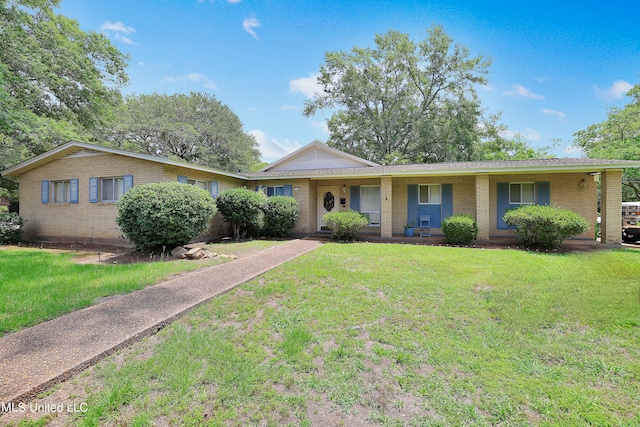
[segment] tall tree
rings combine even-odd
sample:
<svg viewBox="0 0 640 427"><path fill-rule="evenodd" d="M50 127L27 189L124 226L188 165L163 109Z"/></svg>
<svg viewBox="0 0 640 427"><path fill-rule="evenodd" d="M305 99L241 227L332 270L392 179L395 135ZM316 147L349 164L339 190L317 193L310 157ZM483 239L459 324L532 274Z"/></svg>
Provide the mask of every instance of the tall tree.
<svg viewBox="0 0 640 427"><path fill-rule="evenodd" d="M331 134L328 145L380 163L432 162L469 159L476 145L481 139L479 124L482 113L474 85L485 84L490 61L480 56L470 57L468 49L453 42L440 26L428 30L426 39L415 44L407 34L391 31L375 37L375 48L354 48L349 52L330 52L325 54L325 64L321 66L318 81L322 88L322 93L316 93L314 99L306 102L304 114L309 117L321 109L338 109L327 122Z"/></svg>
<svg viewBox="0 0 640 427"><path fill-rule="evenodd" d="M39 154L74 137L82 136L101 122L108 111L120 101L120 89L127 81L125 70L127 57L118 51L103 35L92 32L87 33L80 30L77 22L54 12L60 0L5 0L0 5L0 142L5 153L17 154L21 157Z"/></svg>
<svg viewBox="0 0 640 427"><path fill-rule="evenodd" d="M574 144L581 148L591 158L631 160L640 160L640 84L637 84L626 94L632 98L632 102L623 108L610 108L607 119L600 123L591 125L587 129L579 131L574 134ZM623 176L623 200L640 200L640 169L625 169Z"/></svg>
<svg viewBox="0 0 640 427"><path fill-rule="evenodd" d="M105 137L115 145L155 155L177 157L186 161L231 171L246 170L253 164L259 161L259 153L255 139L242 131L242 123L236 114L227 106L218 101L213 95L201 93L190 93L189 95L181 94L168 95L160 94L128 96L117 117L117 126Z"/></svg>

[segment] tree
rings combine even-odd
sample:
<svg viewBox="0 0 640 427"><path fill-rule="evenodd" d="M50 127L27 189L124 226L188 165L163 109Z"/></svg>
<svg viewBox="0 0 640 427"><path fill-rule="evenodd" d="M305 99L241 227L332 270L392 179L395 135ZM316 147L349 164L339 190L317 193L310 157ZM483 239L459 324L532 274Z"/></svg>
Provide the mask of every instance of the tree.
<svg viewBox="0 0 640 427"><path fill-rule="evenodd" d="M627 94L634 100L623 108L611 108L608 113L607 120L590 126L586 129L574 133L574 144L579 147L591 158L631 160L640 160L640 84L636 84ZM623 200L640 200L640 171L636 169L625 169L623 176Z"/></svg>
<svg viewBox="0 0 640 427"><path fill-rule="evenodd" d="M0 142L5 153L9 152L23 158L39 154L72 138L84 135L104 120L108 111L120 102L120 89L128 80L125 70L127 57L118 51L103 35L92 32L86 33L80 30L77 22L53 12L60 0L6 0L0 6L0 107Z"/></svg>
<svg viewBox="0 0 640 427"><path fill-rule="evenodd" d="M469 159L481 138L478 125L482 114L474 86L485 83L490 61L478 56L470 59L468 50L464 46L456 45L440 26L427 31L427 37L418 43L412 42L407 34L391 31L375 37L376 48L354 48L349 52L330 52L325 54L325 64L321 66L318 81L322 88L322 93L316 93L314 99L305 103L304 115L311 116L319 110L339 108L327 122L331 134L328 145L367 159L381 163L433 162Z"/></svg>
<svg viewBox="0 0 640 427"><path fill-rule="evenodd" d="M127 57L118 51L103 35L92 32L86 33L80 30L77 22L53 12L60 0L5 0L0 5L0 170L74 139L91 140L91 131L102 124L109 116L109 111L121 101L120 89L128 80L125 70ZM14 179L1 177L0 184L4 192L14 197L17 191L17 185Z"/></svg>
<svg viewBox="0 0 640 427"><path fill-rule="evenodd" d="M186 161L236 172L240 169L244 170L259 161L259 153L255 139L242 131L242 123L235 113L227 106L218 101L213 95L198 93L166 95L154 93L150 95L133 95L126 98L124 105L117 115L117 125L114 130L106 134L106 139L110 140L114 145L159 156L174 156Z"/></svg>

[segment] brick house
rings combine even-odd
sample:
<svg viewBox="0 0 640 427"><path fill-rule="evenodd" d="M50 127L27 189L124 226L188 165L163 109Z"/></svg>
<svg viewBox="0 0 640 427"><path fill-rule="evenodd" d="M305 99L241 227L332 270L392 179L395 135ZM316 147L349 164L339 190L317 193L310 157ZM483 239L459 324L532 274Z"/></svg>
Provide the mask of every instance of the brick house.
<svg viewBox="0 0 640 427"><path fill-rule="evenodd" d="M513 235L501 218L507 209L522 204L548 204L573 210L586 218L592 227L576 239L592 239L597 216L598 179L601 187L602 243L621 243L621 177L623 168L640 167L639 161L604 160L577 158L514 161L494 161L384 166L353 156L319 143L311 143L255 173L233 173L168 159L73 141L3 171L2 175L18 177L20 182L20 213L25 220L24 237L29 240L86 241L105 243L124 243L115 221L118 199L132 186L151 182L176 181L200 186L215 196L225 189L243 186L262 190L268 195L291 195L300 202L301 214L294 231L295 235L309 235L323 229L322 215L328 211L353 209L365 214L371 222L365 232L384 237L403 235L406 223L418 228L420 217L429 216L432 234L439 235L441 220L454 213L467 213L476 218L479 229L478 240L484 241ZM230 230L217 213L205 235L209 237L228 235Z"/></svg>

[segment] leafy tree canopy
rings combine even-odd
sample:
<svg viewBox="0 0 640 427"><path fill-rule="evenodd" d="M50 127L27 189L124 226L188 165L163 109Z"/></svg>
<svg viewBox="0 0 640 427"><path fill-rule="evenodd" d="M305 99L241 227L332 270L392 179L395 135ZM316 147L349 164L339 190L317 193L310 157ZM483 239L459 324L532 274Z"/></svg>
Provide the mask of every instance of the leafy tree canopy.
<svg viewBox="0 0 640 427"><path fill-rule="evenodd" d="M634 100L623 108L611 108L605 121L590 126L586 129L574 133L574 144L583 149L589 158L632 160L640 160L640 84L636 84L627 94ZM626 169L623 176L623 200L640 200L640 171L636 169Z"/></svg>
<svg viewBox="0 0 640 427"><path fill-rule="evenodd" d="M191 162L232 171L245 170L259 161L259 153L255 139L242 131L242 123L235 113L227 106L218 101L213 95L198 93L166 95L154 93L150 95L133 95L126 98L124 105L117 114L117 126L108 130L104 137L114 145L154 155L173 156Z"/></svg>
<svg viewBox="0 0 640 427"><path fill-rule="evenodd" d="M118 51L103 35L93 32L83 32L76 21L54 13L53 9L58 6L60 0L5 0L0 5L0 144L4 155L0 162L12 161L39 154L70 139L83 136L86 131L94 128L108 116L107 112L120 101L120 89L128 80L125 70L127 57Z"/></svg>
<svg viewBox="0 0 640 427"><path fill-rule="evenodd" d="M60 0L6 0L0 3L0 170L53 148L72 139L91 140L91 132L109 117L108 112L121 101L120 88L129 81L125 72L127 57L118 51L103 35L92 32L86 33L80 30L76 21L54 13L53 9L58 6ZM15 198L17 193L17 183L13 178L0 177L0 193Z"/></svg>
<svg viewBox="0 0 640 427"><path fill-rule="evenodd" d="M321 109L337 109L328 122L331 134L328 144L358 156L382 163L416 163L455 160L470 158L475 144L479 142L479 118L482 112L474 88L476 84L485 84L490 61L480 56L471 58L466 47L456 45L440 26L427 31L427 38L417 43L411 40L408 35L393 30L375 37L375 48L354 48L349 52L330 52L325 54L325 63L321 67L318 81L322 88L322 93L316 93L314 99L306 102L304 114L309 117Z"/></svg>

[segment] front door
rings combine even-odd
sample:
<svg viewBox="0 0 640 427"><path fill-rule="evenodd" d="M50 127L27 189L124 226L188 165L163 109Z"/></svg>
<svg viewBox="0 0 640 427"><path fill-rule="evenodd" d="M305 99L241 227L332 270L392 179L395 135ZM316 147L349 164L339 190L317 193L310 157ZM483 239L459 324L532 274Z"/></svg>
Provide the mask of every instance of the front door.
<svg viewBox="0 0 640 427"><path fill-rule="evenodd" d="M324 214L337 211L339 210L340 195L338 186L319 186L317 189L317 206L318 218L317 222L319 231L326 226L323 220Z"/></svg>

